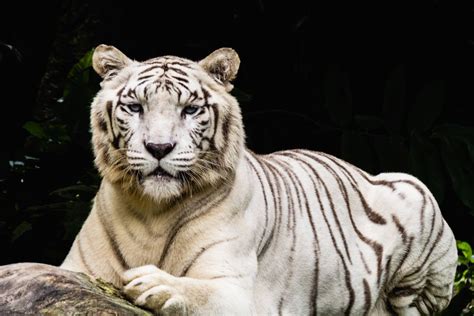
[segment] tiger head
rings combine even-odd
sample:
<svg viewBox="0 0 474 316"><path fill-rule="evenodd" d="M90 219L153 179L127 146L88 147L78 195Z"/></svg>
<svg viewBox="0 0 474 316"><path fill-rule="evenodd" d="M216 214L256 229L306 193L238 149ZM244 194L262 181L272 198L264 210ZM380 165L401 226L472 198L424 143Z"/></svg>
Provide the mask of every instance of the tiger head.
<svg viewBox="0 0 474 316"><path fill-rule="evenodd" d="M231 180L244 145L244 134L240 109L236 99L229 93L233 87L231 82L236 76L240 62L237 52L229 48L221 48L199 62L173 56L164 56L141 62L132 60L114 47L100 44L93 53L93 69L103 78L100 90L92 103L91 114L92 140L96 165L102 176L112 183L117 183L130 192L159 202L175 200L193 192Z"/></svg>

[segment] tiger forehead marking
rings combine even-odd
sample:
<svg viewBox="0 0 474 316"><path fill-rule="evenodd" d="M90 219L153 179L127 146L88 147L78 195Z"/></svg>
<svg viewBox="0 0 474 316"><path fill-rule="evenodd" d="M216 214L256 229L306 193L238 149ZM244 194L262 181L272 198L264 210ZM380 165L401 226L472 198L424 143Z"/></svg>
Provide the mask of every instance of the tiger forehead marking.
<svg viewBox="0 0 474 316"><path fill-rule="evenodd" d="M144 62L139 65L131 76L127 85L121 93L120 98L137 97L137 92L139 92L142 98L146 101L150 99L152 94L164 93L173 94L177 97L176 104L189 104L203 101L206 106L210 94L202 85L199 79L193 73L199 70L192 66L192 64L184 59L173 57L160 57Z"/></svg>
<svg viewBox="0 0 474 316"><path fill-rule="evenodd" d="M132 302L164 315L432 315L444 309L451 299L457 256L455 239L429 189L415 177L401 173L383 173L373 176L346 162L324 153L297 149L262 155L253 154L244 144L245 136L238 102L230 93L240 62L236 52L228 48L219 49L198 63L171 55L140 62L132 61L114 47L100 45L93 55L93 68L103 77L102 86L91 107L91 121L96 164L103 178L91 212L61 267L100 277L119 286Z"/></svg>

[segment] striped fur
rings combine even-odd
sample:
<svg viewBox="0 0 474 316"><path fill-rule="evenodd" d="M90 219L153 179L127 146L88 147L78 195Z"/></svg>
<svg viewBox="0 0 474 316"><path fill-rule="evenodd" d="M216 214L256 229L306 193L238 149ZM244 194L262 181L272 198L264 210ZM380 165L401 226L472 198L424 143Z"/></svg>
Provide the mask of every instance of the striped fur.
<svg viewBox="0 0 474 316"><path fill-rule="evenodd" d="M91 212L61 267L105 279L124 289L125 294L134 302L162 314L239 315L257 314L318 315L429 315L444 309L450 301L456 264L455 239L434 198L425 185L411 175L397 173L384 173L373 176L331 155L304 150L289 150L262 156L246 150L240 109L236 101L229 93L239 65L238 56L230 49L218 50L199 63L172 56L161 57L142 62L132 61L113 47L100 45L94 55L94 68L104 79L101 90L92 104L91 116L95 162L103 178ZM158 143L175 142L175 148L160 161L148 153L144 144L151 139ZM199 108L190 116L183 110L190 105ZM167 172L166 176L155 174L158 167ZM142 112L134 112L137 108L130 104L141 104Z"/></svg>

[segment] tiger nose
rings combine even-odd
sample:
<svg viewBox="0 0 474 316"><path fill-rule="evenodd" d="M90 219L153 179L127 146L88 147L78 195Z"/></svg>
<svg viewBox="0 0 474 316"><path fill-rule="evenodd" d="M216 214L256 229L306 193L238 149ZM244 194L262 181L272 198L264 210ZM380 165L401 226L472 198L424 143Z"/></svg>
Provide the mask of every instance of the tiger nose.
<svg viewBox="0 0 474 316"><path fill-rule="evenodd" d="M146 143L145 146L148 152L153 155L153 156L159 160L163 158L172 151L175 145L175 143L165 143L161 144L151 143Z"/></svg>

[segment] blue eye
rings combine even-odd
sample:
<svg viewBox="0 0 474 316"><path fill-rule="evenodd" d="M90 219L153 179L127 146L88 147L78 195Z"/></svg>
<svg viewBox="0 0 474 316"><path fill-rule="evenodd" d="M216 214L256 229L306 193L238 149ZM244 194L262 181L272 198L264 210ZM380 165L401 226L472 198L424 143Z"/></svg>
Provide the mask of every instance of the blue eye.
<svg viewBox="0 0 474 316"><path fill-rule="evenodd" d="M197 112L199 108L200 107L192 105L190 106L186 106L182 111L183 114L191 115Z"/></svg>
<svg viewBox="0 0 474 316"><path fill-rule="evenodd" d="M126 106L130 109L129 110L135 113L137 113L142 112L143 108L141 104L129 104Z"/></svg>

